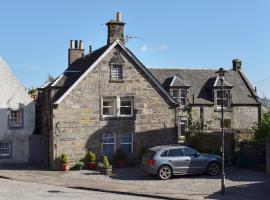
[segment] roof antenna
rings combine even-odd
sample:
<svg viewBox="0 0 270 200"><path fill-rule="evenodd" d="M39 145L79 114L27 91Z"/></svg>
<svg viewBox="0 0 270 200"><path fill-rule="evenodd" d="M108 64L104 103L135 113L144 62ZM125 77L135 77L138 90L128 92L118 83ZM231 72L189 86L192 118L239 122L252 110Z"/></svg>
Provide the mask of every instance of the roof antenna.
<svg viewBox="0 0 270 200"><path fill-rule="evenodd" d="M136 36L132 36L127 34L126 37L126 42L127 44L129 40L132 39L143 39L143 37Z"/></svg>

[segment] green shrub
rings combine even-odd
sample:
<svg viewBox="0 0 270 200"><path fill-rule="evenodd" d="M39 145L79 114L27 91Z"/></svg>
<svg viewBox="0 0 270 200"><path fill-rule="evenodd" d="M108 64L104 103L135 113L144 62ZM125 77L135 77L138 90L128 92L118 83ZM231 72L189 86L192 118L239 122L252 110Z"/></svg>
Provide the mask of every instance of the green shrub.
<svg viewBox="0 0 270 200"><path fill-rule="evenodd" d="M110 164L108 160L107 156L103 156L102 163L104 168L109 168L110 166Z"/></svg>
<svg viewBox="0 0 270 200"><path fill-rule="evenodd" d="M270 136L270 111L267 112L262 115L262 117L261 122L257 124L253 127L254 131L255 131L254 140L259 143L265 143L267 136Z"/></svg>
<svg viewBox="0 0 270 200"><path fill-rule="evenodd" d="M96 154L94 152L90 151L88 151L86 156L89 162L96 162Z"/></svg>
<svg viewBox="0 0 270 200"><path fill-rule="evenodd" d="M78 163L77 161L74 167L74 169L79 170L81 170L84 164L82 161L79 161Z"/></svg>
<svg viewBox="0 0 270 200"><path fill-rule="evenodd" d="M62 153L60 157L60 160L61 164L69 164L69 159L67 154L66 153Z"/></svg>

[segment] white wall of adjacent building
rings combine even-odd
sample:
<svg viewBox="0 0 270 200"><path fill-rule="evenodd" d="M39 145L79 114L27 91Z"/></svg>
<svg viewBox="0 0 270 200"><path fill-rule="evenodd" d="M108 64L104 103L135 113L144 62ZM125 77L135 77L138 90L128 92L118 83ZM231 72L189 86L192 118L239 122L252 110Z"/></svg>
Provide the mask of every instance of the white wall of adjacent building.
<svg viewBox="0 0 270 200"><path fill-rule="evenodd" d="M0 56L0 163L25 163L29 161L29 137L33 133L35 126L35 104L33 100L28 93L27 89L20 83L12 73L9 67Z"/></svg>

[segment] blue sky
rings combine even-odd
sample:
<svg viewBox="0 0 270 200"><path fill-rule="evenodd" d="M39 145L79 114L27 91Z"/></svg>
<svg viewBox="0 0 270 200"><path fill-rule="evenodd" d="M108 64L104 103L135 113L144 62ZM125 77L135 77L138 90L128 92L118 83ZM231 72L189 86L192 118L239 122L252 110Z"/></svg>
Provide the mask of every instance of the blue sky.
<svg viewBox="0 0 270 200"><path fill-rule="evenodd" d="M48 0L44 1L30 0L2 0L0 4L0 55L6 60L13 72L26 87L41 86L49 73L55 77L62 73L67 66L67 51L70 39L83 39L87 51L90 44L96 49L106 44L107 33L106 22L115 18L115 13L120 10L123 14L123 19L126 23L125 32L132 36L142 37L142 39L132 39L126 44L146 66L159 67L205 68L214 68L224 67L230 70L232 58L240 58L243 63L243 69L253 85L257 86L260 95L270 96L270 0L228 0L224 1L208 0L201 1L197 0L172 0L168 1L148 0L138 0L134 1L122 0L103 0L93 1L87 0L65 1Z"/></svg>

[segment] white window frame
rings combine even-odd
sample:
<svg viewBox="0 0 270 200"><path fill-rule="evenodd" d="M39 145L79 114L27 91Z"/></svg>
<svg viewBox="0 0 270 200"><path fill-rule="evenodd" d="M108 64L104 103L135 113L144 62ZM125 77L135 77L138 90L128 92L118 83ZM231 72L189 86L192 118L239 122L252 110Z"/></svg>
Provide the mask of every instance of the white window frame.
<svg viewBox="0 0 270 200"><path fill-rule="evenodd" d="M186 119L180 119L179 124L179 135L180 137L184 137L186 133L188 130L188 120ZM181 124L182 126L184 123L185 127L185 134L183 134L181 130L183 130L181 128Z"/></svg>
<svg viewBox="0 0 270 200"><path fill-rule="evenodd" d="M131 155L133 152L133 132L124 132L120 134L120 148L122 147L122 143L124 145L131 145ZM131 134L131 143L123 143L121 142L122 136L122 135L126 135L124 134Z"/></svg>
<svg viewBox="0 0 270 200"><path fill-rule="evenodd" d="M185 89L180 89L179 96L179 101L181 105L187 105L187 90ZM185 91L185 95L186 96L182 97L182 93L184 93ZM182 104L182 101L180 100L184 99L184 104Z"/></svg>
<svg viewBox="0 0 270 200"><path fill-rule="evenodd" d="M22 117L23 113L21 109L10 109L9 112L9 127L12 128L17 128L22 127L23 119ZM20 123L16 124L13 124L12 121L12 112L18 112L19 114L19 121L18 119L16 120Z"/></svg>
<svg viewBox="0 0 270 200"><path fill-rule="evenodd" d="M119 111L118 116L123 117L132 117L133 115L133 98L129 97L122 97L118 98L120 100L116 103L118 103L117 108L119 108ZM131 108L129 109L131 109L131 113L130 115L122 114L121 113L121 107ZM126 100L130 100L131 104L131 106L121 106L121 102L122 98L124 101L124 99Z"/></svg>
<svg viewBox="0 0 270 200"><path fill-rule="evenodd" d="M101 108L102 110L102 116L105 117L115 117L116 115L116 98L114 97L103 97L102 100ZM113 100L113 114L111 115L104 115L103 110L104 106L106 108L110 108L112 106L105 106L103 104L105 99L106 100L107 99L109 99Z"/></svg>
<svg viewBox="0 0 270 200"><path fill-rule="evenodd" d="M223 108L225 109L229 108L230 105L229 105L230 103L230 90L226 89L223 89L223 94L224 93L227 92L228 92L228 97L226 98L224 94L223 95L223 99L225 103L227 100L227 104L228 106L224 105L223 104L224 107ZM222 103L222 98L220 97L218 97L218 92L221 92L221 89L217 89L216 92L216 105L217 109L222 109L222 106L222 105L218 104L219 99Z"/></svg>
<svg viewBox="0 0 270 200"><path fill-rule="evenodd" d="M108 132L104 132L102 135L102 154L105 155L104 152L104 145L113 145L114 146L113 151L114 151L113 154L115 153L116 149L116 136L115 132L106 131ZM112 134L114 139L114 142L113 143L109 143L108 141L108 143L104 143L105 134Z"/></svg>
<svg viewBox="0 0 270 200"><path fill-rule="evenodd" d="M171 88L170 91L171 95L176 101L180 103L180 105L183 105L183 106L187 105L187 91L188 93L187 89L177 88ZM173 91L177 91L177 96L175 96L173 95ZM182 91L185 91L185 95L186 93L185 97L182 97ZM186 103L182 104L181 104L181 100L184 98L184 102Z"/></svg>
<svg viewBox="0 0 270 200"><path fill-rule="evenodd" d="M119 81L123 80L123 65L122 65L114 64L116 65L112 65L111 68L111 80Z"/></svg>
<svg viewBox="0 0 270 200"><path fill-rule="evenodd" d="M9 142L2 142L4 141L0 142L0 149L3 150L8 150L9 153L7 154L0 154L0 157L10 157L11 155L11 143ZM1 145L1 144L6 145L7 143L8 147L9 148L4 148L6 147L2 148Z"/></svg>
<svg viewBox="0 0 270 200"><path fill-rule="evenodd" d="M170 89L171 96L177 101L178 101L179 95L179 89L178 89L172 88L174 89ZM177 92L177 96L172 95L174 94L173 91L176 91Z"/></svg>

